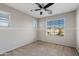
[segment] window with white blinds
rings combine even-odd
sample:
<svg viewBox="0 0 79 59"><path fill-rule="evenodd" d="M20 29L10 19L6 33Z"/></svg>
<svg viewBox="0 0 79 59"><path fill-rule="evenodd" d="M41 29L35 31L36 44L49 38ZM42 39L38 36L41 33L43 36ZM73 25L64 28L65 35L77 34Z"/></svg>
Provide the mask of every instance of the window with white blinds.
<svg viewBox="0 0 79 59"><path fill-rule="evenodd" d="M9 22L9 14L1 12L0 13L0 27L8 26Z"/></svg>

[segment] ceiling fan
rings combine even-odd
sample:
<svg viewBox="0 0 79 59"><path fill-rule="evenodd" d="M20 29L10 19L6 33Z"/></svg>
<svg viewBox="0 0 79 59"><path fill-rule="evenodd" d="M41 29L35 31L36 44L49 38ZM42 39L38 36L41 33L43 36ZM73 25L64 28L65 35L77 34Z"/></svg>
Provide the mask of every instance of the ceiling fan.
<svg viewBox="0 0 79 59"><path fill-rule="evenodd" d="M39 8L40 9L30 10L33 11L40 11L40 15L44 14L43 13L42 9L43 10L49 12L49 14L52 14L52 10L46 9L55 3L49 3L46 5L45 6L43 2L42 4L40 3L35 3Z"/></svg>

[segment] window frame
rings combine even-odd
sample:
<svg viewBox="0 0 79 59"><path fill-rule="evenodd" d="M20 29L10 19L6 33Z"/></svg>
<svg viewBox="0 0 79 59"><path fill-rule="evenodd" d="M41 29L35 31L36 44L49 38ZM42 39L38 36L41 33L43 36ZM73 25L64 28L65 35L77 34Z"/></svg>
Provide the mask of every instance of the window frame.
<svg viewBox="0 0 79 59"><path fill-rule="evenodd" d="M46 20L46 36L51 36L53 35L48 35L48 23L47 22L50 21L60 20L63 19L64 21L64 34L65 34L65 17L62 17L62 18L50 19L48 19ZM57 36L55 34L52 36ZM60 37L61 37L61 36L60 35ZM64 36L65 36L65 35L64 35Z"/></svg>

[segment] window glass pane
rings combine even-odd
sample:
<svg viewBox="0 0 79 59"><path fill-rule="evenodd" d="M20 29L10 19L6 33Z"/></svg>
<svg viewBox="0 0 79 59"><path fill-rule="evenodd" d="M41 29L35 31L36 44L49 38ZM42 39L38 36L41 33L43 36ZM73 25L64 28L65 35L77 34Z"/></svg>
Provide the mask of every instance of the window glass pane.
<svg viewBox="0 0 79 59"><path fill-rule="evenodd" d="M64 36L64 19L60 19L58 20L53 20L55 21L52 20L47 22L47 31L48 35L53 35L60 36Z"/></svg>
<svg viewBox="0 0 79 59"><path fill-rule="evenodd" d="M0 26L8 26L8 23L4 22L0 22Z"/></svg>
<svg viewBox="0 0 79 59"><path fill-rule="evenodd" d="M8 26L8 25L9 21L8 23L9 17L9 15L4 13L0 13L0 26Z"/></svg>

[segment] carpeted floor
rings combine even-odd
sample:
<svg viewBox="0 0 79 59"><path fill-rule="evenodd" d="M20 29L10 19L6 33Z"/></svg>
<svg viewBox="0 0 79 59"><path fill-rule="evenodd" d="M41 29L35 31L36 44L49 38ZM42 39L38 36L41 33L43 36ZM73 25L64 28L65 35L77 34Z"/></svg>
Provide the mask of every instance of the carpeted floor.
<svg viewBox="0 0 79 59"><path fill-rule="evenodd" d="M28 45L26 45L22 47L16 49L12 51L5 53L4 56L78 56L78 54L75 48L73 48L65 46L55 44L51 43L44 42L40 41L35 41L37 42L34 42Z"/></svg>

